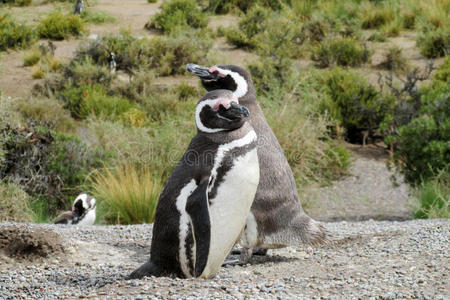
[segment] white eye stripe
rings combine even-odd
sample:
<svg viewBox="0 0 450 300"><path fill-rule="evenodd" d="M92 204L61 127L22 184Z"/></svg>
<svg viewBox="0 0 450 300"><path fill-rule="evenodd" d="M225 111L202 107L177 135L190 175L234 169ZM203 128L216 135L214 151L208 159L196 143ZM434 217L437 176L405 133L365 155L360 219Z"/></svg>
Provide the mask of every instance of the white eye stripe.
<svg viewBox="0 0 450 300"><path fill-rule="evenodd" d="M248 91L248 85L246 79L238 73L230 70L227 70L216 67L218 71L222 74L226 75L230 75L234 80L237 86L236 90L234 92L233 90L233 95L237 98L239 98L245 95Z"/></svg>

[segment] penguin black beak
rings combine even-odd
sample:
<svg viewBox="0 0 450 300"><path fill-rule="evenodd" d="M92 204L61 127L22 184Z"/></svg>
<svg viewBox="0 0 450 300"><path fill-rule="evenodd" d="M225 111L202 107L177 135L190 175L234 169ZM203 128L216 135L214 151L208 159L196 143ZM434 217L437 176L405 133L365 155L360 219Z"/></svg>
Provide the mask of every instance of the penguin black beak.
<svg viewBox="0 0 450 300"><path fill-rule="evenodd" d="M212 73L209 72L209 68L202 66L194 64L187 64L186 66L186 70L191 73L199 77L204 80L214 80L218 78L218 73L217 71Z"/></svg>
<svg viewBox="0 0 450 300"><path fill-rule="evenodd" d="M234 121L235 120L246 118L250 115L248 108L235 102L231 102L229 107L227 110L224 106L220 105L218 112L220 115L226 118Z"/></svg>

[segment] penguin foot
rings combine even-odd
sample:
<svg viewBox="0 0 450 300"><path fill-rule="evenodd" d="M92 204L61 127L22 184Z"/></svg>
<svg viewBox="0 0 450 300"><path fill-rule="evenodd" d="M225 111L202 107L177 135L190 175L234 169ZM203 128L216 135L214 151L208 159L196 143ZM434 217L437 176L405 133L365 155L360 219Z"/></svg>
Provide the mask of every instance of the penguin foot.
<svg viewBox="0 0 450 300"><path fill-rule="evenodd" d="M253 251L252 255L260 256L264 256L268 254L267 253L268 249L258 248L254 248ZM241 255L242 251L244 250L244 248L236 249L234 248L231 252L232 255Z"/></svg>
<svg viewBox="0 0 450 300"><path fill-rule="evenodd" d="M155 268L152 262L150 261L148 261L130 274L126 279L128 280L131 279L140 279L146 276L150 277L150 276L154 275L156 276L155 272Z"/></svg>

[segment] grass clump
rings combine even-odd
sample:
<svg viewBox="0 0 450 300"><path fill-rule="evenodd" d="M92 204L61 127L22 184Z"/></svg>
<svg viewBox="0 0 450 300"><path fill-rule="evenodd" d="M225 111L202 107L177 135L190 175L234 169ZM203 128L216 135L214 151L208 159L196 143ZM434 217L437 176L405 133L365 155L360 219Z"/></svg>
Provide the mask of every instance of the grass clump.
<svg viewBox="0 0 450 300"><path fill-rule="evenodd" d="M146 27L158 29L166 33L171 33L184 27L201 28L205 28L207 25L206 15L197 7L196 1L192 0L173 0L162 3L161 12L157 13Z"/></svg>
<svg viewBox="0 0 450 300"><path fill-rule="evenodd" d="M377 42L386 42L387 38L385 34L380 32L375 32L369 36L368 41Z"/></svg>
<svg viewBox="0 0 450 300"><path fill-rule="evenodd" d="M378 28L388 23L394 19L394 14L389 8L382 5L372 6L374 5L368 5L361 11L362 17L362 23L361 25L363 29L373 29Z"/></svg>
<svg viewBox="0 0 450 300"><path fill-rule="evenodd" d="M31 198L26 192L21 189L19 185L11 183L0 182L0 222L33 222L34 216L29 204Z"/></svg>
<svg viewBox="0 0 450 300"><path fill-rule="evenodd" d="M390 110L390 106L389 99L381 95L374 87L370 85L356 72L334 67L325 77L324 83L326 87L324 92L330 97L325 97L320 105L322 110L329 114L347 130L347 139L351 142L363 142L362 135L362 130L369 130L369 134L373 134L373 130L377 129L379 125L386 115Z"/></svg>
<svg viewBox="0 0 450 300"><path fill-rule="evenodd" d="M402 54L402 50L398 47L394 46L389 48L388 48L385 54L384 60L378 65L378 67L392 71L404 71L406 70L408 65L405 58Z"/></svg>
<svg viewBox="0 0 450 300"><path fill-rule="evenodd" d="M81 34L84 30L83 20L79 16L75 15L65 15L59 12L53 12L41 21L38 27L38 31L41 38L46 38L58 40L62 40L67 38L72 35L77 36Z"/></svg>
<svg viewBox="0 0 450 300"><path fill-rule="evenodd" d="M24 66L33 66L37 64L40 60L43 55L42 51L37 47L33 47L33 48L26 52L25 56L24 57Z"/></svg>
<svg viewBox="0 0 450 300"><path fill-rule="evenodd" d="M9 4L16 6L30 6L32 4L32 0L2 0L2 3Z"/></svg>
<svg viewBox="0 0 450 300"><path fill-rule="evenodd" d="M339 38L337 39L325 40L313 49L311 59L315 62L317 66L322 68L327 67L331 67L335 65L344 66L358 66L366 62L370 56L370 52L366 47L356 40L352 38Z"/></svg>
<svg viewBox="0 0 450 300"><path fill-rule="evenodd" d="M45 76L45 72L40 67L36 67L34 70L34 72L32 74L32 78L35 79L43 79Z"/></svg>
<svg viewBox="0 0 450 300"><path fill-rule="evenodd" d="M157 202L162 189L161 183L154 178L151 170L145 168L141 169L130 165L123 165L113 170L107 169L97 172L92 176L91 183L93 196L99 201L99 218L110 224L132 224L153 223Z"/></svg>
<svg viewBox="0 0 450 300"><path fill-rule="evenodd" d="M416 41L417 45L420 49L421 53L428 58L434 58L443 57L449 54L450 50L450 28L427 29L422 30L418 36Z"/></svg>
<svg viewBox="0 0 450 300"><path fill-rule="evenodd" d="M36 39L36 35L34 30L29 26L23 24L19 24L15 22L9 14L5 14L0 16L0 51L8 50L6 49L11 48L26 48L30 46Z"/></svg>
<svg viewBox="0 0 450 300"><path fill-rule="evenodd" d="M101 11L85 10L81 13L81 17L84 22L96 24L110 23L114 23L118 20L106 12Z"/></svg>
<svg viewBox="0 0 450 300"><path fill-rule="evenodd" d="M434 178L422 183L416 190L415 196L416 202L414 210L414 217L422 219L441 218L450 218L450 173L448 169L442 171L436 176Z"/></svg>

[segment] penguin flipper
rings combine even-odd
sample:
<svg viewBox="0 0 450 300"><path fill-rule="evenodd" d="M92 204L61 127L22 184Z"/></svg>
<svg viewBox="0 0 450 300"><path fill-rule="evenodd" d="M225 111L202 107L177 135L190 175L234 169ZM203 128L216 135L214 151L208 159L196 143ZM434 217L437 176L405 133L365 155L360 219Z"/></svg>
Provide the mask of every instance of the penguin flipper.
<svg viewBox="0 0 450 300"><path fill-rule="evenodd" d="M132 279L140 279L146 276L150 277L151 276L159 276L158 272L156 272L156 269L154 264L153 264L150 259L149 261L140 266L139 268L135 270L126 278L127 280Z"/></svg>
<svg viewBox="0 0 450 300"><path fill-rule="evenodd" d="M209 213L207 192L208 184L208 180L203 180L200 184L188 198L186 204L186 211L190 218L193 231L193 234L196 246L196 258L194 276L197 277L201 275L206 265L209 253L211 233L210 225L211 226Z"/></svg>

